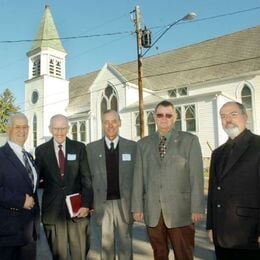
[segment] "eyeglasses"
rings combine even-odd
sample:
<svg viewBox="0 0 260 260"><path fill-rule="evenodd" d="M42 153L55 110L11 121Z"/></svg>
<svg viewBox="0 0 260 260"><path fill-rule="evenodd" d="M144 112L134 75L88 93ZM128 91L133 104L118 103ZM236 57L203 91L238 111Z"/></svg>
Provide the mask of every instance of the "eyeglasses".
<svg viewBox="0 0 260 260"><path fill-rule="evenodd" d="M234 111L235 112L231 112L226 114L220 114L221 119L225 120L229 118L237 118L240 114L241 116L241 113Z"/></svg>
<svg viewBox="0 0 260 260"><path fill-rule="evenodd" d="M160 119L164 117L168 119L171 119L173 116L173 114L165 114L160 113L156 114L156 117Z"/></svg>

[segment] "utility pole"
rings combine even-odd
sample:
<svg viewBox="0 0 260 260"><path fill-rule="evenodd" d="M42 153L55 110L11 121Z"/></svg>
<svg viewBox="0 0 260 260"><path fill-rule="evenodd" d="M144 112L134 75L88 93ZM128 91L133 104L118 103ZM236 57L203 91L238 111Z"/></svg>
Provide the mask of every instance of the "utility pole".
<svg viewBox="0 0 260 260"><path fill-rule="evenodd" d="M167 31L175 25L182 21L192 20L196 17L196 13L192 12L191 12L187 14L183 17L175 21L167 26L167 27L151 45L151 35L149 31L148 31L145 26L144 31L141 27L141 16L140 7L137 5L132 13L134 12L135 16L134 20L136 28L137 50L137 54L138 76L138 82L139 104L139 108L140 130L140 138L144 137L144 111L143 88L143 58L146 53L158 42ZM142 53L142 49L143 47L148 49L144 52L145 53Z"/></svg>
<svg viewBox="0 0 260 260"><path fill-rule="evenodd" d="M143 63L142 54L142 43L141 36L142 38L141 21L141 14L139 6L136 6L135 9L135 21L136 29L137 49L137 55L138 61L137 59L138 65L138 83L139 103L139 109L140 129L140 137L142 138L144 135L144 111L143 92L143 81L142 83L143 75L143 66L142 61Z"/></svg>

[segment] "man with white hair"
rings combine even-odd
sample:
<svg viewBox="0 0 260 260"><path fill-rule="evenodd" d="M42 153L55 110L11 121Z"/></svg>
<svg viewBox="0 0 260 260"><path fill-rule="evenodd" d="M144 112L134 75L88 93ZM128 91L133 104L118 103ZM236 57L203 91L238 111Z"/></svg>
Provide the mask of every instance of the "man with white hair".
<svg viewBox="0 0 260 260"><path fill-rule="evenodd" d="M68 253L69 251L72 259L85 260L89 246L88 231L89 215L92 204L92 193L91 178L87 169L87 156L85 146L83 143L69 139L67 136L69 129L68 119L64 115L58 114L52 117L50 121L49 129L53 137L51 140L37 147L35 152L36 156L36 163L38 167L41 180L43 180L42 215L42 220L45 232L52 255L54 260L65 260L69 259ZM71 218L67 209L65 200L67 195L71 195L76 193L80 193L82 198L80 207L75 216Z"/></svg>
<svg viewBox="0 0 260 260"><path fill-rule="evenodd" d="M241 260L245 259L255 260L260 259L260 136L254 135L251 131L246 128L247 114L244 106L237 102L226 102L220 110L220 116L223 128L228 136L227 142L215 150L213 152L211 160L208 197L207 224L208 233L210 241L214 243L215 247L216 256L218 260L237 259Z"/></svg>
<svg viewBox="0 0 260 260"><path fill-rule="evenodd" d="M20 113L16 113L9 117L7 128L8 140L6 144L0 148L0 234L0 260L7 260L13 259L24 260L29 259L36 260L36 241L39 228L39 206L36 192L37 180L37 174L32 156L24 150L24 145L27 139L29 129L28 120L24 114Z"/></svg>

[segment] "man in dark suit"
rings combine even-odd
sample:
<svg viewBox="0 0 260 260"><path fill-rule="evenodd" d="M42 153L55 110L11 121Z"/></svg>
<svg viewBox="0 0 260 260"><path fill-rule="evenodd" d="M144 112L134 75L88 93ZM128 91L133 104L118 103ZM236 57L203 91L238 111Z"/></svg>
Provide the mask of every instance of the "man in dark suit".
<svg viewBox="0 0 260 260"><path fill-rule="evenodd" d="M234 259L255 260L260 259L260 136L254 135L246 128L247 114L243 105L237 102L226 102L220 110L220 116L223 128L229 137L226 143L213 151L211 160L208 197L207 224L209 239L214 243L216 255L218 260L229 260Z"/></svg>
<svg viewBox="0 0 260 260"><path fill-rule="evenodd" d="M133 258L132 245L132 226L133 222L130 209L130 203L132 180L135 158L136 143L119 136L119 128L122 124L118 113L113 110L107 110L102 116L102 124L105 135L102 139L91 143L87 145L87 150L88 162L93 181L94 199L94 210L92 219L96 225L97 229L97 234L98 240L101 246L100 253L100 259L105 260L115 259L116 255L115 249L118 248L118 260L130 260ZM115 245L116 240L118 242L116 247Z"/></svg>
<svg viewBox="0 0 260 260"><path fill-rule="evenodd" d="M24 144L27 138L29 129L28 121L25 115L21 113L17 113L10 116L7 127L8 139L7 143L0 149L0 235L0 260L36 260L36 241L39 228L39 206L36 192L37 180L37 175L32 156L24 150Z"/></svg>
<svg viewBox="0 0 260 260"><path fill-rule="evenodd" d="M181 260L193 260L194 236L195 233L194 224L202 219L204 211L203 178L203 171L201 150L198 138L193 134L181 131L177 131L173 128L176 118L176 112L172 103L165 100L156 105L154 118L159 131L138 141L132 193L132 209L134 218L137 222L144 220L147 227L148 234L154 254L154 259L159 260L167 260L169 255L168 241L170 241L174 251L175 258Z"/></svg>
<svg viewBox="0 0 260 260"><path fill-rule="evenodd" d="M92 196L91 179L88 174L87 165L87 159L85 145L77 141L73 141L66 137L69 129L68 119L64 116L59 114L51 117L49 129L53 136L51 140L43 144L36 148L36 161L43 184L42 211L42 221L50 249L55 260L65 260L69 259L68 255L68 251L70 252L72 259L85 260L88 250L89 245L88 230L88 225L89 221L88 217L92 202ZM76 194L74 193L80 193L82 197L82 203L80 208L75 217L70 218L65 201L66 195Z"/></svg>

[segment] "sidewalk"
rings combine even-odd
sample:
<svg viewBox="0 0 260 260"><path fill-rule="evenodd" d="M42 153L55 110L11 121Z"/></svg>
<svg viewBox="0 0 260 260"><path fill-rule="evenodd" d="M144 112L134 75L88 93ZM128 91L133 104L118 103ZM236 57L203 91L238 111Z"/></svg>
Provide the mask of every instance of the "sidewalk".
<svg viewBox="0 0 260 260"><path fill-rule="evenodd" d="M133 235L134 260L152 260L153 258L152 254L152 250L147 238L145 227L143 224L137 223L139 224L134 224ZM196 225L195 250L195 254L194 260L215 260L214 255L213 246L209 243L207 239L207 235L205 229L205 223L201 222L203 223ZM49 251L45 236L42 229L41 234L41 238L38 244L38 260L50 260L52 259ZM95 228L92 226L91 242L94 244L93 249L88 256L88 260L98 260L98 253L96 243L95 233ZM172 251L170 254L170 260L174 259Z"/></svg>

